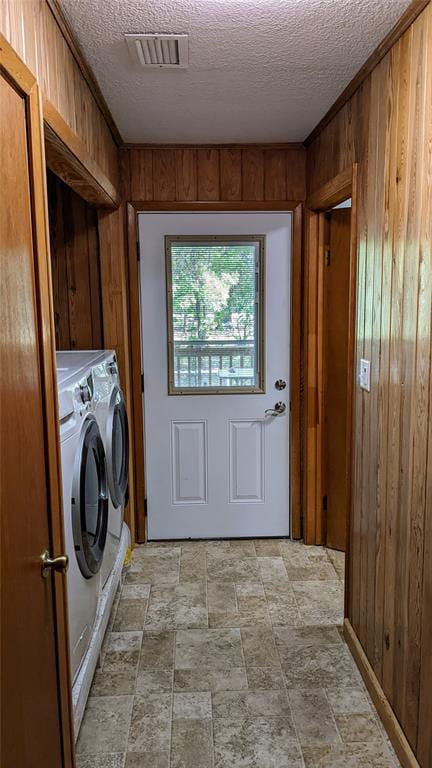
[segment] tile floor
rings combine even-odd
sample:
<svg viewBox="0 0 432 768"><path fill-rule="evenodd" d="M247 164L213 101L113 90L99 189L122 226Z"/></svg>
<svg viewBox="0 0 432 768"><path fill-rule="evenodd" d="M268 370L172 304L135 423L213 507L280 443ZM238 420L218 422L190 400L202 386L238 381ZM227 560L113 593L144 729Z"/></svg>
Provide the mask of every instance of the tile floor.
<svg viewBox="0 0 432 768"><path fill-rule="evenodd" d="M115 606L103 648L101 667L97 670L77 745L77 768L331 768L393 768L398 765L342 636L344 557L339 553L284 540L155 543L135 549L132 563Z"/></svg>

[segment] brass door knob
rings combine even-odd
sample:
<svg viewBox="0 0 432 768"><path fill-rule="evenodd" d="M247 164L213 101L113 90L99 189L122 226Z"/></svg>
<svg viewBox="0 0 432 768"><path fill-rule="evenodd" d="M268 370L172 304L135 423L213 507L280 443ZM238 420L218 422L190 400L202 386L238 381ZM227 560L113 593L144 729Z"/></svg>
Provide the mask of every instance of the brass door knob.
<svg viewBox="0 0 432 768"><path fill-rule="evenodd" d="M66 573L68 569L69 559L67 555L61 555L57 557L51 558L47 549L42 554L40 558L41 564L41 571L43 578L47 578L51 571L56 571L62 573Z"/></svg>

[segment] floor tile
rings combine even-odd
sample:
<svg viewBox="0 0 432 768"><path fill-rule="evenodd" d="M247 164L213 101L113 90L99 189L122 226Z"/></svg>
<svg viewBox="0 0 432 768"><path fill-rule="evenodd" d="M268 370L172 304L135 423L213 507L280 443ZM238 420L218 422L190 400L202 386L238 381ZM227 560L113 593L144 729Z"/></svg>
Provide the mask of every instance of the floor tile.
<svg viewBox="0 0 432 768"><path fill-rule="evenodd" d="M248 680L245 669L242 667L237 668L212 670L206 669L188 670L176 669L174 673L174 691L207 691L214 692L222 690L232 690L236 691L243 690L248 688Z"/></svg>
<svg viewBox="0 0 432 768"><path fill-rule="evenodd" d="M243 583L235 584L235 589L237 598L244 597L265 597L265 593L263 585L261 582L247 582Z"/></svg>
<svg viewBox="0 0 432 768"><path fill-rule="evenodd" d="M126 672L130 670L136 671L140 655L140 650L128 650L116 651L108 650L105 656L103 664L103 670L121 671Z"/></svg>
<svg viewBox="0 0 432 768"><path fill-rule="evenodd" d="M285 679L280 667L247 667L247 677L249 690L281 690L285 688Z"/></svg>
<svg viewBox="0 0 432 768"><path fill-rule="evenodd" d="M113 632L141 631L144 625L145 615L147 607L147 600L141 599L125 599L121 598L118 605L113 625Z"/></svg>
<svg viewBox="0 0 432 768"><path fill-rule="evenodd" d="M134 699L128 743L128 752L146 752L155 753L169 751L170 741L172 706L172 694L166 693L156 693L145 695L136 695Z"/></svg>
<svg viewBox="0 0 432 768"><path fill-rule="evenodd" d="M170 768L170 754L168 750L164 752L152 753L147 751L144 753L128 753L126 756L126 760L124 768Z"/></svg>
<svg viewBox="0 0 432 768"><path fill-rule="evenodd" d="M210 719L201 719L197 720L189 719L178 719L173 721L171 743L171 768L213 768L213 752L212 723Z"/></svg>
<svg viewBox="0 0 432 768"><path fill-rule="evenodd" d="M348 743L381 741L381 733L377 723L375 715L371 713L364 713L362 714L352 714L336 715L335 718L343 742Z"/></svg>
<svg viewBox="0 0 432 768"><path fill-rule="evenodd" d="M152 630L174 629L178 627L198 628L208 626L205 585L197 583L182 583L178 585L165 587L161 586L152 586L144 628Z"/></svg>
<svg viewBox="0 0 432 768"><path fill-rule="evenodd" d="M139 694L155 693L160 692L172 692L173 688L173 681L174 673L173 669L149 669L145 668L139 670L136 680L136 693Z"/></svg>
<svg viewBox="0 0 432 768"><path fill-rule="evenodd" d="M208 719L212 719L212 701L210 692L203 692L183 693L174 693L173 712L173 719L195 720Z"/></svg>
<svg viewBox="0 0 432 768"><path fill-rule="evenodd" d="M160 668L169 669L174 667L174 651L175 639L174 632L170 631L164 631L156 632L144 630L139 665L140 670L148 668L151 669Z"/></svg>
<svg viewBox="0 0 432 768"><path fill-rule="evenodd" d="M281 554L285 564L287 567L300 566L308 567L311 563L311 561L306 550L303 545L297 546L290 544L285 545L281 543L280 548Z"/></svg>
<svg viewBox="0 0 432 768"><path fill-rule="evenodd" d="M176 635L175 669L197 669L202 668L213 669L223 669L239 667L243 664L242 648L239 629L210 629L206 630L179 630Z"/></svg>
<svg viewBox="0 0 432 768"><path fill-rule="evenodd" d="M224 614L230 612L234 613L238 610L236 591L235 585L233 583L223 582L212 582L208 584L207 593L208 608L209 614L220 613Z"/></svg>
<svg viewBox="0 0 432 768"><path fill-rule="evenodd" d="M151 586L150 584L125 584L122 589L121 593L122 599L146 599L149 597Z"/></svg>
<svg viewBox="0 0 432 768"><path fill-rule="evenodd" d="M209 623L209 627L244 627L262 625L270 625L270 616L267 602L264 597L249 596L238 596L237 603L238 607L236 611L226 612L209 613L208 619Z"/></svg>
<svg viewBox="0 0 432 768"><path fill-rule="evenodd" d="M241 557L241 558L248 557L256 558L256 553L253 540L248 539L238 540L219 540L207 542L206 549L207 556L210 560L212 558Z"/></svg>
<svg viewBox="0 0 432 768"><path fill-rule="evenodd" d="M112 697L89 698L76 747L77 754L87 753L92 754L125 752L126 748L133 703L133 696L120 696Z"/></svg>
<svg viewBox="0 0 432 768"><path fill-rule="evenodd" d="M341 686L329 688L326 689L327 697L334 713L337 714L367 714L371 712L371 706L363 689L359 687L357 688L352 688Z"/></svg>
<svg viewBox="0 0 432 768"><path fill-rule="evenodd" d="M291 713L286 692L283 690L260 690L256 691L245 691L239 692L225 691L212 694L213 714L214 718L224 718L236 720L241 720L249 718L269 717L284 718L291 720Z"/></svg>
<svg viewBox="0 0 432 768"><path fill-rule="evenodd" d="M324 589L322 582L318 581L293 581L292 584L294 593L301 617L308 625L321 624L342 624L343 620L343 584L338 580L330 581L326 581Z"/></svg>
<svg viewBox="0 0 432 768"><path fill-rule="evenodd" d="M326 646L318 648L310 647L285 652L282 662L282 668L285 675L287 686L305 688L328 687L345 684L350 687L358 685L360 681L360 675L348 650L343 646Z"/></svg>
<svg viewBox="0 0 432 768"><path fill-rule="evenodd" d="M136 670L132 668L129 670L121 670L117 671L112 669L97 669L95 674L90 692L90 696L94 697L105 696L111 696L132 695L135 693L136 679Z"/></svg>
<svg viewBox="0 0 432 768"><path fill-rule="evenodd" d="M343 646L343 642L337 628L316 626L295 628L287 626L288 627L274 627L274 633L277 647L283 661L285 656L291 658L291 653L297 649L312 648L317 648L334 645L339 646Z"/></svg>
<svg viewBox="0 0 432 768"><path fill-rule="evenodd" d="M286 565L286 569L288 576L291 581L297 581L338 580L338 575L332 564L328 563L318 563L317 565L301 566L290 566Z"/></svg>
<svg viewBox="0 0 432 768"><path fill-rule="evenodd" d="M289 700L297 734L301 745L340 743L341 740L331 708L324 690L311 691L298 689L290 689L288 693Z"/></svg>
<svg viewBox="0 0 432 768"><path fill-rule="evenodd" d="M280 668L280 661L275 642L273 633L271 628L253 627L255 628L243 628L241 631L241 636L244 658L247 670L251 667L273 667Z"/></svg>
<svg viewBox="0 0 432 768"><path fill-rule="evenodd" d="M246 558L242 557L212 557L208 559L207 566L207 576L209 581L221 581L235 583L255 581L260 581L260 574L257 559L253 557Z"/></svg>
<svg viewBox="0 0 432 768"><path fill-rule="evenodd" d="M372 744L364 743L353 745L333 745L325 747L320 746L303 748L303 754L306 768L395 768L399 763L394 763L390 754L384 744Z"/></svg>
<svg viewBox="0 0 432 768"><path fill-rule="evenodd" d="M288 577L285 565L282 557L270 557L257 557L262 580L264 583L269 581L272 582L278 582L288 580Z"/></svg>
<svg viewBox="0 0 432 768"><path fill-rule="evenodd" d="M205 549L196 547L195 549L191 548L187 549L183 544L180 560L180 574L179 572L180 583L196 581L203 583L206 577L206 558Z"/></svg>
<svg viewBox="0 0 432 768"><path fill-rule="evenodd" d="M280 540L274 539L259 539L254 541L255 550L258 557L266 556L267 557L281 557Z"/></svg>
<svg viewBox="0 0 432 768"><path fill-rule="evenodd" d="M140 650L142 642L142 631L130 631L126 632L110 632L109 641L107 645L107 651L117 651Z"/></svg>
<svg viewBox="0 0 432 768"><path fill-rule="evenodd" d="M342 634L344 554L284 539L257 540L157 542L136 548L122 589L118 591L104 640L100 666L96 671L78 745L77 768L331 768L398 768L398 764Z"/></svg>
<svg viewBox="0 0 432 768"><path fill-rule="evenodd" d="M75 768L124 768L124 761L125 757L123 753L119 753L115 754L91 755L77 755Z"/></svg>
<svg viewBox="0 0 432 768"><path fill-rule="evenodd" d="M295 732L290 719L274 718L256 718L245 720L240 722L229 719L215 719L213 724L215 751L215 768L303 768L304 765L300 749L296 741Z"/></svg>
<svg viewBox="0 0 432 768"><path fill-rule="evenodd" d="M149 584L170 585L178 583L180 572L180 561L181 547L176 547L171 549L160 547L151 549L144 547L139 553L138 557L134 555L129 572L126 578L126 584Z"/></svg>

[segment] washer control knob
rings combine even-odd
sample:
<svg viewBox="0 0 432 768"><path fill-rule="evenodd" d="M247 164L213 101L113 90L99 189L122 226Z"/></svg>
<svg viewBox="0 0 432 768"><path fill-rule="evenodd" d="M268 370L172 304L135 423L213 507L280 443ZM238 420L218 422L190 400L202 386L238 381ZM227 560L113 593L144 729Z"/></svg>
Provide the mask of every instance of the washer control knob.
<svg viewBox="0 0 432 768"><path fill-rule="evenodd" d="M80 385L80 395L81 399L84 404L90 402L91 400L91 394L90 387L86 384L84 385Z"/></svg>
<svg viewBox="0 0 432 768"><path fill-rule="evenodd" d="M107 365L107 372L112 375L117 375L118 372L117 365L116 361L110 361Z"/></svg>

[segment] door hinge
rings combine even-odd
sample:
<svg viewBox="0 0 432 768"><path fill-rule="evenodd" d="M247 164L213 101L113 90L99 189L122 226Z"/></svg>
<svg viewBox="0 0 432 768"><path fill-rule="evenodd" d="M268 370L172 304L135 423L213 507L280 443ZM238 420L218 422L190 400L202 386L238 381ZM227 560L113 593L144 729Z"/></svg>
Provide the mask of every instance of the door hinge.
<svg viewBox="0 0 432 768"><path fill-rule="evenodd" d="M325 263L326 266L330 266L331 260L331 254L330 247L326 246L325 249L324 253Z"/></svg>
<svg viewBox="0 0 432 768"><path fill-rule="evenodd" d="M323 511L327 511L328 498L327 495L324 495L323 498Z"/></svg>
<svg viewBox="0 0 432 768"><path fill-rule="evenodd" d="M145 374L141 373L141 390L143 394L144 392L144 375Z"/></svg>
<svg viewBox="0 0 432 768"><path fill-rule="evenodd" d="M140 262L140 245L138 239L136 242L136 249L137 257L137 261Z"/></svg>

